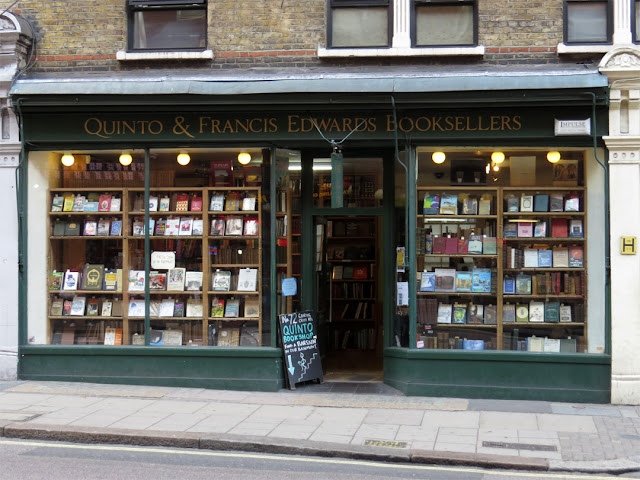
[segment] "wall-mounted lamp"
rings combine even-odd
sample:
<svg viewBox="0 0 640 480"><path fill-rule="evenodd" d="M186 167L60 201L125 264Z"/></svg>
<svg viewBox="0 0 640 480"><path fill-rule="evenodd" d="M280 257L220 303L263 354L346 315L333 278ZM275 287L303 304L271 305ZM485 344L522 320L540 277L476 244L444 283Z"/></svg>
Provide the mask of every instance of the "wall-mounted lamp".
<svg viewBox="0 0 640 480"><path fill-rule="evenodd" d="M188 164L189 164L190 160L189 154L185 152L187 151L182 151L177 157L177 161L180 165L184 166Z"/></svg>
<svg viewBox="0 0 640 480"><path fill-rule="evenodd" d="M560 152L556 151L551 151L547 153L547 160L551 163L556 163L561 159L561 155Z"/></svg>
<svg viewBox="0 0 640 480"><path fill-rule="evenodd" d="M434 152L432 155L432 161L437 164L441 164L445 161L446 157L445 153L443 152L437 151L439 152Z"/></svg>
<svg viewBox="0 0 640 480"><path fill-rule="evenodd" d="M495 164L499 164L503 163L505 159L505 155L503 152L497 151L492 153L491 158L492 162Z"/></svg>
<svg viewBox="0 0 640 480"><path fill-rule="evenodd" d="M127 151L123 151L119 158L119 163L124 166L129 166L132 162L132 158L131 154Z"/></svg>
<svg viewBox="0 0 640 480"><path fill-rule="evenodd" d="M74 164L75 160L74 156L69 152L65 152L63 156L61 158L61 162L64 166L68 167Z"/></svg>
<svg viewBox="0 0 640 480"><path fill-rule="evenodd" d="M237 159L239 163L243 165L247 165L251 161L252 157L249 153L245 151L241 151L238 155Z"/></svg>

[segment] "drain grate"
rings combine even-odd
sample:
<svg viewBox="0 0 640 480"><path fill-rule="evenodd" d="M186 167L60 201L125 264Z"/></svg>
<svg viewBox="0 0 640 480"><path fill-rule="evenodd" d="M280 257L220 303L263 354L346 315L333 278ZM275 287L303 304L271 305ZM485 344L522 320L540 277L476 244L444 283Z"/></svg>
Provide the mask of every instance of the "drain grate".
<svg viewBox="0 0 640 480"><path fill-rule="evenodd" d="M552 445L543 445L533 444L517 443L497 442L487 441L483 441L483 447L496 448L514 449L521 450L544 451L554 452L557 451L557 447Z"/></svg>
<svg viewBox="0 0 640 480"><path fill-rule="evenodd" d="M408 444L405 442L392 441L372 440L365 440L364 445L371 446L385 447L398 448L406 448Z"/></svg>

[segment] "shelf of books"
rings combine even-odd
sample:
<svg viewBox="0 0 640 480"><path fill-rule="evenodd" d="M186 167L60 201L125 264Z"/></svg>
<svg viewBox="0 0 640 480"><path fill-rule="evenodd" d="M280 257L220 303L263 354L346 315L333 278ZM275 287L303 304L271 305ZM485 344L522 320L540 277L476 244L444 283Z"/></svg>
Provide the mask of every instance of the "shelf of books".
<svg viewBox="0 0 640 480"><path fill-rule="evenodd" d="M335 350L355 349L362 350L371 350L375 348L377 327L377 296L376 219L372 217L328 217L327 222L327 257L331 267L330 290L330 323L332 327L331 348Z"/></svg>
<svg viewBox="0 0 640 480"><path fill-rule="evenodd" d="M261 255L260 242L261 230L260 187L238 188L173 188L151 189L149 199L149 236L150 240L149 305L145 305L145 259L144 190L139 188L101 190L51 189L49 257L50 278L49 289L49 336L51 343L70 344L145 345L145 316L148 310L150 321L150 345L219 345L232 346L261 344ZM217 309L223 305L222 319L218 319ZM216 308L208 315L209 304ZM222 272L226 279L219 278L218 272Z"/></svg>
<svg viewBox="0 0 640 480"><path fill-rule="evenodd" d="M301 230L300 179L298 175L290 175L282 179L277 188L276 213L276 238L277 314L291 313L299 309L299 294L284 296L282 290L282 281L286 278L295 278L298 283L300 282L301 265L300 246Z"/></svg>
<svg viewBox="0 0 640 480"><path fill-rule="evenodd" d="M584 187L495 187L421 187L417 188L419 207L417 230L417 309L419 348L485 350L516 350L560 352L582 352L587 321L586 317L587 283L585 253L586 248L585 191Z"/></svg>

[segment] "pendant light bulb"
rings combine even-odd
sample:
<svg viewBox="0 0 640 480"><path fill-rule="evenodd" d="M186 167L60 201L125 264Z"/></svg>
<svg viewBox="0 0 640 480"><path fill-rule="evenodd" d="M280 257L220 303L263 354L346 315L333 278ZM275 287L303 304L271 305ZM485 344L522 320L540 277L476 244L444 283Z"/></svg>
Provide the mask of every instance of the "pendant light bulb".
<svg viewBox="0 0 640 480"><path fill-rule="evenodd" d="M129 166L132 162L132 157L128 151L123 151L119 158L119 163L124 166Z"/></svg>
<svg viewBox="0 0 640 480"><path fill-rule="evenodd" d="M237 158L239 163L243 165L247 165L251 161L252 157L251 156L248 152L244 151L243 151L239 153Z"/></svg>
<svg viewBox="0 0 640 480"><path fill-rule="evenodd" d="M551 151L547 153L547 160L551 163L556 163L561 159L561 155L560 152L556 151Z"/></svg>
<svg viewBox="0 0 640 480"><path fill-rule="evenodd" d="M432 155L432 161L437 164L442 164L445 160L447 155L443 152L437 151L439 152L434 152Z"/></svg>
<svg viewBox="0 0 640 480"><path fill-rule="evenodd" d="M491 158L492 162L496 164L500 164L504 162L505 158L505 154L502 152L497 151L499 152L493 152L491 156Z"/></svg>
<svg viewBox="0 0 640 480"><path fill-rule="evenodd" d="M184 166L188 164L190 161L190 156L184 151L182 151L177 157L177 161L180 165Z"/></svg>
<svg viewBox="0 0 640 480"><path fill-rule="evenodd" d="M69 152L65 152L63 156L61 158L61 162L64 166L69 167L74 164L75 160L74 156Z"/></svg>

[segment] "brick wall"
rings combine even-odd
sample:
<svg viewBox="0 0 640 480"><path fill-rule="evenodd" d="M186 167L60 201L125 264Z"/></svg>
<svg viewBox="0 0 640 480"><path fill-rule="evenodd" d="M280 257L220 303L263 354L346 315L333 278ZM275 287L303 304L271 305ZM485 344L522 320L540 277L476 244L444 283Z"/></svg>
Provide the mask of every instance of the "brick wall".
<svg viewBox="0 0 640 480"><path fill-rule="evenodd" d="M143 62L118 62L115 58L116 51L126 49L126 23L125 0L21 0L16 11L32 22L38 36L38 60L33 71L67 71L120 70L164 68L226 69L233 68L287 68L321 66L368 65L502 64L506 65L598 61L600 56L557 56L556 47L562 40L562 0L479 0L479 42L486 47L486 54L481 58L345 59L319 60L315 53L318 45L325 44L325 0L210 0L208 42L216 57L213 61L171 63Z"/></svg>

